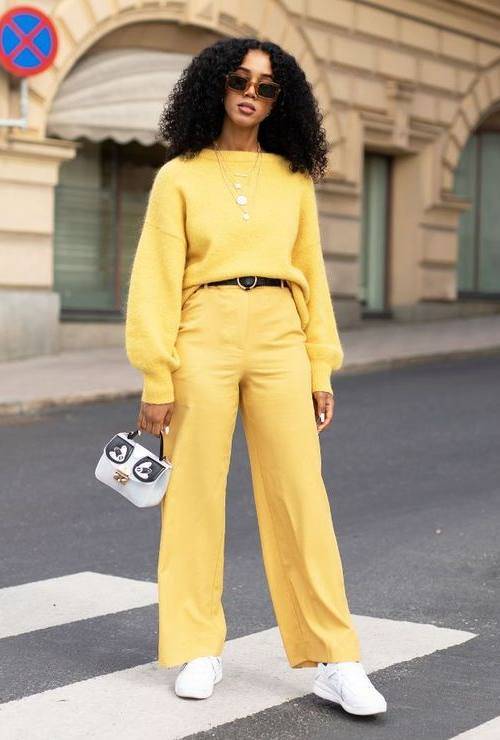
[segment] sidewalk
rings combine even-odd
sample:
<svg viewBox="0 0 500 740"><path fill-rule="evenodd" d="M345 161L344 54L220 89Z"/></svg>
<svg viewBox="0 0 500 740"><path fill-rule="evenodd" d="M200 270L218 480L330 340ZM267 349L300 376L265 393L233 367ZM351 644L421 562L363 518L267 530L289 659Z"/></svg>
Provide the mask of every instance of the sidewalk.
<svg viewBox="0 0 500 740"><path fill-rule="evenodd" d="M27 413L58 406L134 396L141 392L142 380L140 373L130 366L122 347L65 351L58 354L0 363L0 415ZM413 362L450 357L463 357L475 354L500 352L500 314L490 316L405 323L378 322L365 324L361 328L341 330L340 334L345 354L344 365L338 374L343 375L375 369L399 366Z"/></svg>

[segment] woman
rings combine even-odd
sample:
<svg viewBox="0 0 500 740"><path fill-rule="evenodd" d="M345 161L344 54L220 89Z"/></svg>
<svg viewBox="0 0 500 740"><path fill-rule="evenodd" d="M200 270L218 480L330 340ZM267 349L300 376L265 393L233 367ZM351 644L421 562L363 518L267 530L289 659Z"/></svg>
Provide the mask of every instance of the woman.
<svg viewBox="0 0 500 740"><path fill-rule="evenodd" d="M343 357L323 261L314 186L326 167L327 149L318 106L303 72L293 57L271 42L235 38L217 42L195 57L178 80L160 120L160 131L167 144L167 160L155 176L130 279L126 326L126 351L131 363L143 372L144 382L137 427L156 436L168 426L164 450L173 465L167 493L161 503L161 533L158 562L159 612L159 665L183 665L175 681L176 694L185 697L208 697L222 677L222 651L227 629L222 605L226 483L234 425L240 408L248 448L264 563L275 613L290 667L318 666L313 691L356 714L374 714L386 711L385 698L373 687L360 662L360 648L347 603L340 557L321 469L319 433L331 423L334 405L330 374L341 366Z"/></svg>

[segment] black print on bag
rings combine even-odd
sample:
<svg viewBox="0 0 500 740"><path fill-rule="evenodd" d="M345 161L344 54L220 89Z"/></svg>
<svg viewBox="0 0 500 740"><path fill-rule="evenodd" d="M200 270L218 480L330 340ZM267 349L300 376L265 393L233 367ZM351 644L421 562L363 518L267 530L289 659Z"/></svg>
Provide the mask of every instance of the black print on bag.
<svg viewBox="0 0 500 740"><path fill-rule="evenodd" d="M109 459L114 462L121 463L127 461L130 457L134 448L134 446L126 441L117 434L108 444L105 449L106 454Z"/></svg>
<svg viewBox="0 0 500 740"><path fill-rule="evenodd" d="M144 457L134 464L132 471L135 477L139 480L146 482L155 481L165 468L155 460L149 457Z"/></svg>

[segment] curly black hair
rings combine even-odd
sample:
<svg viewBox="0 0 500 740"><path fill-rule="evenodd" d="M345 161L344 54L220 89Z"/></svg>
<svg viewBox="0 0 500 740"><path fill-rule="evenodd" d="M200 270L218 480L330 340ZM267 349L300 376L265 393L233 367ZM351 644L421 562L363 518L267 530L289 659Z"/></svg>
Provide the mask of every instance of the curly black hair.
<svg viewBox="0 0 500 740"><path fill-rule="evenodd" d="M185 67L169 95L160 117L158 140L166 146L166 161L181 155L186 158L194 157L202 148L211 147L221 131L225 113L222 100L225 90L225 75L238 67L249 49L259 49L269 54L274 78L282 88L270 114L259 125L259 143L264 150L282 155L289 161L291 171L308 172L316 183L326 171L328 147L325 130L322 124L323 116L304 72L293 56L274 43L250 37L222 39L205 48Z"/></svg>

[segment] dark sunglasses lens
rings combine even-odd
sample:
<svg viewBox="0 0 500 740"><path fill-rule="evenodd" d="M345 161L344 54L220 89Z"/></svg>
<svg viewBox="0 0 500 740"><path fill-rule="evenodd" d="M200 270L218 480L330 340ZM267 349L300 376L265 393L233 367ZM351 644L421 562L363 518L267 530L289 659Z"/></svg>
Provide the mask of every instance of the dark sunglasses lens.
<svg viewBox="0 0 500 740"><path fill-rule="evenodd" d="M275 85L270 84L266 83L260 83L258 89L258 93L261 97L269 99L275 99L277 95L278 89Z"/></svg>
<svg viewBox="0 0 500 740"><path fill-rule="evenodd" d="M247 82L247 78L240 75L234 74L228 75L228 86L232 89L238 91L242 91L245 89Z"/></svg>

